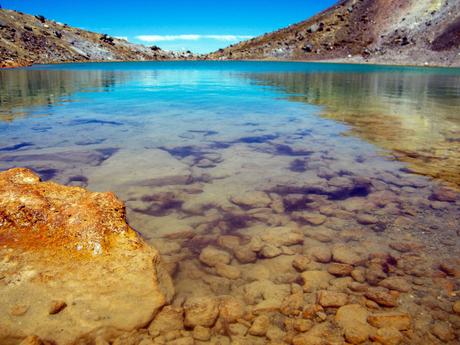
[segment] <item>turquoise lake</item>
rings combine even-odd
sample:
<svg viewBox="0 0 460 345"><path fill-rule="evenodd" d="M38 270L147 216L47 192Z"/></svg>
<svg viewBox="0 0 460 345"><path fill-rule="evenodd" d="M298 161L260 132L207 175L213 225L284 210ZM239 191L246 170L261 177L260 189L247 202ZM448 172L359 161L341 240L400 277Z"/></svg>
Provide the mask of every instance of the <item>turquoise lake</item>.
<svg viewBox="0 0 460 345"><path fill-rule="evenodd" d="M450 304L459 288L458 278L442 276L454 284L449 290L432 278L441 260L447 261L460 257L460 202L457 194L460 189L460 69L404 67L315 63L246 62L155 62L40 65L22 69L0 71L0 168L28 167L40 174L43 179L103 192L112 191L125 202L129 224L160 250L174 277L177 292L176 303L190 295L233 295L261 308L279 308L268 294L248 297L248 284L263 280L283 296L285 290L299 282L298 272L291 265L293 255L304 255L312 259L311 269L327 271L329 262L316 262L311 258L312 248L346 246L364 257L380 257L375 253L388 253L403 261L383 274L402 276L416 286L412 296L402 294L400 307L414 315L421 312L436 318L432 309L416 301L430 295ZM238 270L237 278L223 274L199 260L199 255L209 245L233 253L231 264ZM267 229L291 228L305 237L301 243L288 244L267 235ZM239 246L253 252L247 255L234 248ZM442 197L447 190L458 198Z"/></svg>

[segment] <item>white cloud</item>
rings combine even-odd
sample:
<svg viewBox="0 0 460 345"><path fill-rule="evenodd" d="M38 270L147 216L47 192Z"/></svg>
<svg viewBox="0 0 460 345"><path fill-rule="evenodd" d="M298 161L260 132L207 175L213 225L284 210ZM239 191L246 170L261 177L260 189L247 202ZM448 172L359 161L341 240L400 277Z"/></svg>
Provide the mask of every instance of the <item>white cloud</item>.
<svg viewBox="0 0 460 345"><path fill-rule="evenodd" d="M115 38L123 40L128 41L128 37L126 36L115 36Z"/></svg>
<svg viewBox="0 0 460 345"><path fill-rule="evenodd" d="M174 41L181 40L196 41L202 39L209 39L221 41L236 41L253 38L252 36L244 35L209 35L187 34L180 35L140 35L135 37L141 41L148 42L155 42Z"/></svg>

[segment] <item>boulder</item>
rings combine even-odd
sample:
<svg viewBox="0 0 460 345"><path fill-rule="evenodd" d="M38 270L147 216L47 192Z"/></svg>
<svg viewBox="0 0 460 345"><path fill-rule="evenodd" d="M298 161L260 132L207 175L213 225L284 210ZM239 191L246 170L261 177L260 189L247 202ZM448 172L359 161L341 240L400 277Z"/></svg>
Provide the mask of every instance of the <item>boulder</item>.
<svg viewBox="0 0 460 345"><path fill-rule="evenodd" d="M163 268L158 251L148 245L126 224L124 204L111 193L94 193L78 187L66 187L50 182L41 182L39 177L28 169L11 169L0 174L0 255L3 259L0 274L3 278L0 287L0 305L6 310L16 309L16 313L1 313L0 323L5 331L0 332L0 343L6 343L32 335L63 345L76 343L80 338L91 338L94 331L102 334L105 329L127 331L145 326L166 302L173 298L174 291L171 279ZM18 308L17 301L21 301L23 308Z"/></svg>

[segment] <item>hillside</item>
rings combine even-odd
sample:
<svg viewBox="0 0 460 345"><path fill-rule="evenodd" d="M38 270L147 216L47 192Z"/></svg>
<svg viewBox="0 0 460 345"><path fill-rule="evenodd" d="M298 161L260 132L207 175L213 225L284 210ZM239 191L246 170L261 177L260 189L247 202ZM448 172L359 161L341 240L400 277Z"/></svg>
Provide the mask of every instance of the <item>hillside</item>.
<svg viewBox="0 0 460 345"><path fill-rule="evenodd" d="M209 55L209 59L263 59L296 60L337 60L341 61L407 64L423 64L453 66L460 66L460 1L456 0L342 0L336 5L307 20L277 31L220 50Z"/></svg>
<svg viewBox="0 0 460 345"><path fill-rule="evenodd" d="M65 24L46 19L42 16L33 16L10 10L0 9L0 67L12 67L37 63L77 62L86 61L118 61L181 59L192 58L192 54L163 51L157 47L151 47L130 43L123 39L118 39L105 35L71 27Z"/></svg>

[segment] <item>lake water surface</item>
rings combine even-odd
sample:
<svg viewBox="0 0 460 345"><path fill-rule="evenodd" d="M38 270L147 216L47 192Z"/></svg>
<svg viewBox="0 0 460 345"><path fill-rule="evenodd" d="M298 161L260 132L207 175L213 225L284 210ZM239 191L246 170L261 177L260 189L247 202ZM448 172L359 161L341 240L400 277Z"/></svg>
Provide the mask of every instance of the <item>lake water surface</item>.
<svg viewBox="0 0 460 345"><path fill-rule="evenodd" d="M372 312L379 309L410 313L414 320L412 333L402 332L407 344L428 337L432 344L455 342L455 338L443 342L432 328L441 325L458 337L460 317L451 310L460 288L460 198L460 69L389 67L307 63L235 62L148 62L51 65L0 71L0 168L30 167L47 180L86 187L94 191L114 191L126 204L129 223L161 251L177 286L176 306L191 296L232 296L244 302L255 313L268 313L281 332L299 334L277 319L297 317L281 311L285 300L302 290L304 306L317 304L318 288L346 294L349 302L362 304ZM303 274L314 270L333 274L327 284L310 289ZM340 335L332 320L337 309L325 306L320 314L311 318L314 326L328 324ZM366 291L377 287L400 298L396 306L388 307ZM268 343L267 337L239 335L251 344ZM394 277L403 279L409 288L403 287L381 282ZM217 251L222 263L208 252Z"/></svg>

